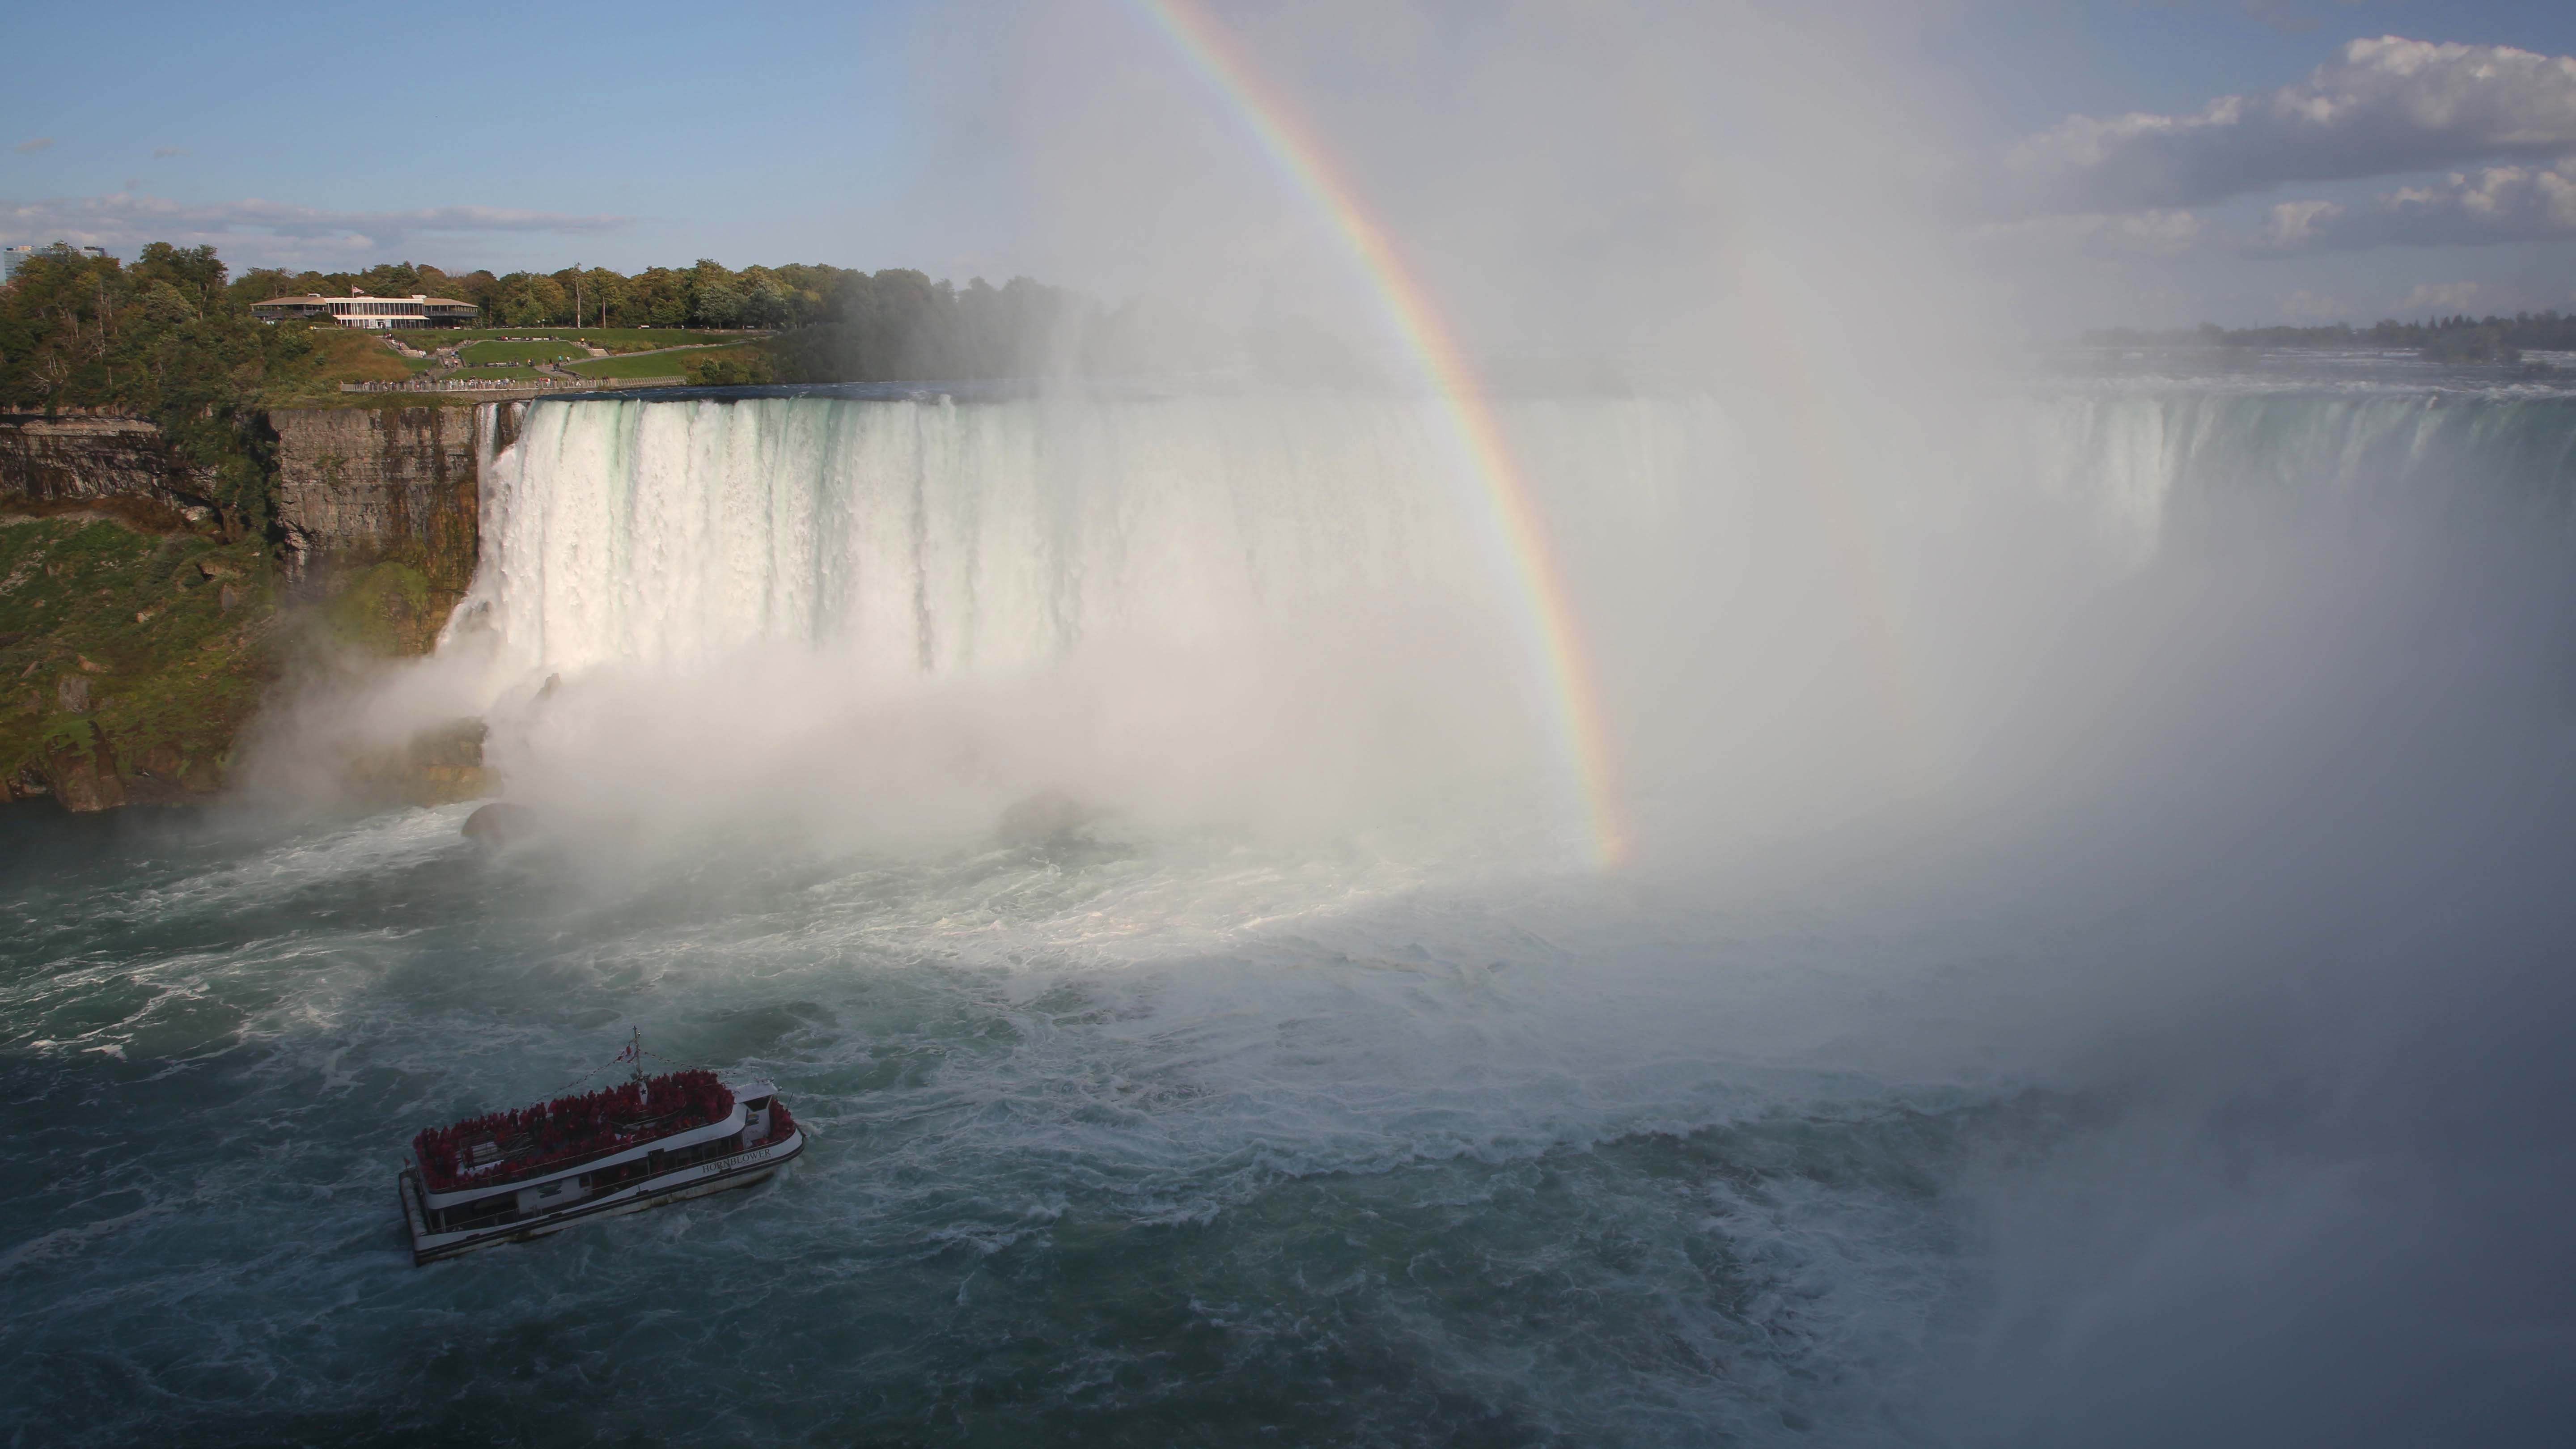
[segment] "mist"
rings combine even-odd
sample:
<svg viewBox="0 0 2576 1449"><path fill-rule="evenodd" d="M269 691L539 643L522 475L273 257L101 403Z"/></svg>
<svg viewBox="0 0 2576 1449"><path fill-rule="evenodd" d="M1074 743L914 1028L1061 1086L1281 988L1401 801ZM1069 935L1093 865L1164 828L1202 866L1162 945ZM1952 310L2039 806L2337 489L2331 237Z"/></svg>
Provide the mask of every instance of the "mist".
<svg viewBox="0 0 2576 1449"><path fill-rule="evenodd" d="M1772 7L1365 6L1223 12L1402 244L1471 357L1602 361L1615 385L1499 392L1492 405L1569 579L1636 842L1629 864L1596 879L1558 696L1488 495L1332 228L1146 19L1039 5L945 14L918 52L962 81L945 155L1007 186L1017 209L942 220L986 239L973 264L1169 300L1236 330L1317 328L1379 358L1382 386L1271 379L970 402L825 396L538 404L486 483L483 573L437 656L367 686L303 694L273 718L271 780L332 737L388 741L459 716L488 722L487 757L579 868L658 882L750 853L872 864L978 859L1012 801L1059 790L1100 811L1090 842L1141 856L1419 871L1370 914L1453 898L1546 900L1567 1060L1635 1036L1676 1054L1703 1022L1716 1075L1757 1064L2001 1104L1922 1172L1955 1265L1898 1350L1848 1365L1821 1423L1851 1443L2550 1443L2576 1418L2570 1253L2552 1215L2576 1181L2576 1072L2558 1041L2571 1001L2576 622L2563 465L2522 476L2502 432L2569 428L2566 399L2504 404L2447 434L2412 400L2108 390L2033 379L2015 340L2049 315L1965 252L1958 110L1894 9L1824 18ZM1739 1003L1724 982L1779 918L1818 966Z"/></svg>

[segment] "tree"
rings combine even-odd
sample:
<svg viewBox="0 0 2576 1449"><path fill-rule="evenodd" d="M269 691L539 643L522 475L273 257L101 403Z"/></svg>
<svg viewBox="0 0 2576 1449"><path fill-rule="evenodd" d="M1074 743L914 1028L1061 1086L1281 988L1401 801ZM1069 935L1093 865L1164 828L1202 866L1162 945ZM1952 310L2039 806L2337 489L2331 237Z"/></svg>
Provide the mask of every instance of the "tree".
<svg viewBox="0 0 2576 1449"><path fill-rule="evenodd" d="M746 303L743 289L728 277L702 283L694 287L691 305L691 320L694 325L725 330L740 325Z"/></svg>
<svg viewBox="0 0 2576 1449"><path fill-rule="evenodd" d="M192 310L198 312L219 305L224 295L227 269L211 244L182 249L163 242L146 244L129 274L140 287L167 284L186 299Z"/></svg>
<svg viewBox="0 0 2576 1449"><path fill-rule="evenodd" d="M615 326L614 316L622 314L627 304L628 290L626 278L608 268L592 268L583 273L583 287L587 303L592 315L592 324L604 328Z"/></svg>
<svg viewBox="0 0 2576 1449"><path fill-rule="evenodd" d="M567 291L552 277L522 272L509 274L500 278L488 310L496 323L503 326L546 326L568 317L571 303Z"/></svg>

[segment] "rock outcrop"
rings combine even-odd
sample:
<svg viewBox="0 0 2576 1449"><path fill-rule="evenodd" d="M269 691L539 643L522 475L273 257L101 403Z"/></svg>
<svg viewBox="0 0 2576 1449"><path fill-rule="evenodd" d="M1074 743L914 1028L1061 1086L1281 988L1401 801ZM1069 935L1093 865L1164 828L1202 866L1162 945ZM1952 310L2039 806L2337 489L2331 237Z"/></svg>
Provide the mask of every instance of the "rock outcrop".
<svg viewBox="0 0 2576 1449"><path fill-rule="evenodd" d="M477 809L467 818L461 829L462 835L486 853L495 853L534 839L539 833L543 817L527 807L505 802L493 802Z"/></svg>
<svg viewBox="0 0 2576 1449"><path fill-rule="evenodd" d="M997 821L995 838L1002 846L1017 848L1062 846L1083 841L1090 826L1112 813L1102 808L1088 805L1056 790L1045 790L1024 798L1005 809Z"/></svg>
<svg viewBox="0 0 2576 1449"><path fill-rule="evenodd" d="M470 407L358 407L272 410L267 417L277 436L280 485L278 520L286 535L285 571L291 597L302 599L328 598L368 568L391 562L416 572L426 591L430 612L442 619L470 585L477 549L479 497L475 409Z"/></svg>
<svg viewBox="0 0 2576 1449"><path fill-rule="evenodd" d="M0 799L48 796L77 811L200 798L222 787L235 736L287 659L317 635L345 655L423 653L470 582L476 559L479 498L474 407L273 409L266 417L278 440L277 517L287 541L281 557L256 538L225 541L205 505L210 480L190 472L154 425L140 418L0 416L0 515L17 519L0 534L0 680ZM405 747L356 763L364 787L425 803L487 795L494 784L481 763L479 723L434 729ZM514 433L517 409L501 408L500 425Z"/></svg>
<svg viewBox="0 0 2576 1449"><path fill-rule="evenodd" d="M159 429L145 419L113 416L46 416L0 414L0 500L38 506L133 500L181 511L197 504L210 491L211 475L185 465Z"/></svg>
<svg viewBox="0 0 2576 1449"><path fill-rule="evenodd" d="M461 719L418 732L402 747L355 752L340 760L336 772L343 784L364 798L395 800L414 805L439 805L484 797L493 793L499 781L482 760L487 728L480 719Z"/></svg>

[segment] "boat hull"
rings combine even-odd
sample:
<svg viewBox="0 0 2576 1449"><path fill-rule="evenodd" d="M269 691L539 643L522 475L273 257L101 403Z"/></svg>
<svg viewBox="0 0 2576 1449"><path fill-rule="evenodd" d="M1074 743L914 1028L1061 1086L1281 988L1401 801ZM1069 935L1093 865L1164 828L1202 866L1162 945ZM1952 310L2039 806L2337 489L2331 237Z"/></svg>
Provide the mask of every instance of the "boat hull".
<svg viewBox="0 0 2576 1449"><path fill-rule="evenodd" d="M482 1228L431 1233L418 1174L407 1167L398 1178L398 1190L412 1242L415 1267L503 1243L524 1242L588 1222L733 1189L755 1186L801 1155L806 1143L800 1128L778 1142L694 1164L623 1186L616 1191L556 1210Z"/></svg>

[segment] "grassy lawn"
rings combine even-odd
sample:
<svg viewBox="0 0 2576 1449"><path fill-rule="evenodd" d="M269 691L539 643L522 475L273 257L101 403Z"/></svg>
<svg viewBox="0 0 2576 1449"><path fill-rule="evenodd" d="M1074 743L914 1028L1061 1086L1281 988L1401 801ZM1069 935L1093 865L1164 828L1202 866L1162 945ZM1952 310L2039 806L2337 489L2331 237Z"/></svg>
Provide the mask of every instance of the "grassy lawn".
<svg viewBox="0 0 2576 1449"><path fill-rule="evenodd" d="M316 329L313 335L317 350L315 380L324 384L345 381L399 381L411 376L415 368L405 365L410 361L391 351L376 337L354 330Z"/></svg>
<svg viewBox="0 0 2576 1449"><path fill-rule="evenodd" d="M614 353L740 340L723 335L677 329L629 328L516 328L442 329L406 330L402 335L407 344L427 350L458 343L529 337L585 341Z"/></svg>
<svg viewBox="0 0 2576 1449"><path fill-rule="evenodd" d="M533 367L510 365L496 366L480 366L461 368L448 375L452 380L491 381L534 381L544 376Z"/></svg>
<svg viewBox="0 0 2576 1449"><path fill-rule="evenodd" d="M555 361L586 357L588 353L573 343L549 341L528 342L477 341L460 348L459 355L464 362L471 364L502 363L530 363L540 361Z"/></svg>
<svg viewBox="0 0 2576 1449"><path fill-rule="evenodd" d="M598 359L568 366L565 370L579 376L604 378L683 376L686 360L714 355L743 353L746 349L718 346L644 355Z"/></svg>

